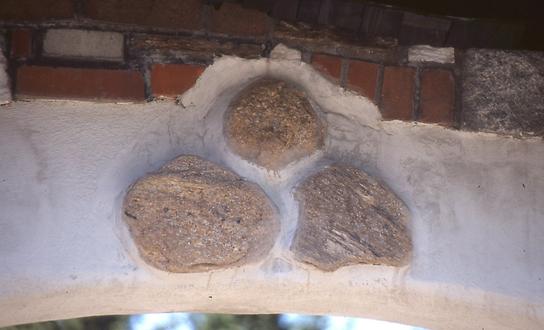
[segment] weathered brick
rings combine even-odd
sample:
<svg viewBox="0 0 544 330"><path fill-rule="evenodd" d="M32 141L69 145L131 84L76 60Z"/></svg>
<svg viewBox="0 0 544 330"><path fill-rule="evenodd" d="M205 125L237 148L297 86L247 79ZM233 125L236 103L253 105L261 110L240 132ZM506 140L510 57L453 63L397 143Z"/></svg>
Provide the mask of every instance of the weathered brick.
<svg viewBox="0 0 544 330"><path fill-rule="evenodd" d="M415 90L415 71L413 68L405 67L386 67L384 71L384 75L381 99L382 97L381 108L382 114L384 119L388 119L411 120L413 113L413 105L412 101Z"/></svg>
<svg viewBox="0 0 544 330"><path fill-rule="evenodd" d="M10 54L12 58L27 58L31 57L32 53L32 30L26 29L18 29L11 32L11 49Z"/></svg>
<svg viewBox="0 0 544 330"><path fill-rule="evenodd" d="M203 38L187 37L141 34L135 34L129 40L130 44L129 51L130 56L135 57L139 57L143 55L148 56L159 62L182 58L198 62L211 63L214 57L224 55L232 55L244 58L260 58L264 45L239 42L230 40L211 40Z"/></svg>
<svg viewBox="0 0 544 330"><path fill-rule="evenodd" d="M300 21L313 24L317 23L320 11L321 1L309 0L299 0L297 15L297 21Z"/></svg>
<svg viewBox="0 0 544 330"><path fill-rule="evenodd" d="M23 66L18 69L17 75L16 94L23 96L52 98L85 99L126 100L145 100L144 87L144 83L142 75L138 72L126 70L114 70L98 69L34 66Z"/></svg>
<svg viewBox="0 0 544 330"><path fill-rule="evenodd" d="M173 97L182 94L193 86L196 81L205 69L203 66L184 64L156 64L152 66L151 77L152 92L154 96L166 96Z"/></svg>
<svg viewBox="0 0 544 330"><path fill-rule="evenodd" d="M435 46L441 46L445 43L447 35L451 25L451 20L446 18L424 16L411 13L404 13L400 36L400 43L405 45L422 44L429 44Z"/></svg>
<svg viewBox="0 0 544 330"><path fill-rule="evenodd" d="M52 56L81 57L89 57L104 60L123 61L123 44L124 42L122 33L111 32L65 29L52 29L47 31L44 40L43 49L45 55Z"/></svg>
<svg viewBox="0 0 544 330"><path fill-rule="evenodd" d="M299 49L314 53L320 53L337 55L345 57L374 61L378 62L395 63L399 62L404 56L399 48L395 47L388 47L370 46L361 44L360 40L355 39L353 33L342 33L340 31L326 27L321 27L311 26L304 24L290 24L285 22L281 22L275 27L273 36L275 40L293 48Z"/></svg>
<svg viewBox="0 0 544 330"><path fill-rule="evenodd" d="M86 0L85 5L86 15L90 18L98 20L158 27L180 29L196 30L201 28L201 17L202 5L201 0L162 0L158 1L150 0Z"/></svg>
<svg viewBox="0 0 544 330"><path fill-rule="evenodd" d="M378 71L379 67L377 64L361 61L355 61L353 60L349 62L349 70L347 76L347 83L348 87L352 89L373 100L374 100L375 96L376 84Z"/></svg>
<svg viewBox="0 0 544 330"><path fill-rule="evenodd" d="M255 10L244 8L238 4L228 2L224 2L219 9L212 9L210 30L215 33L224 34L244 36L264 36L268 30L268 18L265 13Z"/></svg>
<svg viewBox="0 0 544 330"><path fill-rule="evenodd" d="M335 80L339 82L340 78L341 68L341 58L336 56L332 56L320 54L314 54L312 57L312 65L317 69Z"/></svg>
<svg viewBox="0 0 544 330"><path fill-rule="evenodd" d="M449 125L453 124L454 115L455 93L455 82L451 71L442 69L430 69L422 71L421 76L420 113L419 121L433 123L439 123Z"/></svg>
<svg viewBox="0 0 544 330"><path fill-rule="evenodd" d="M275 0L274 6L272 10L272 16L278 19L290 21L295 21L299 4L299 0Z"/></svg>
<svg viewBox="0 0 544 330"><path fill-rule="evenodd" d="M52 19L72 18L74 13L73 0L42 0L38 1L34 0L2 0L0 3L0 20L27 21L40 21Z"/></svg>

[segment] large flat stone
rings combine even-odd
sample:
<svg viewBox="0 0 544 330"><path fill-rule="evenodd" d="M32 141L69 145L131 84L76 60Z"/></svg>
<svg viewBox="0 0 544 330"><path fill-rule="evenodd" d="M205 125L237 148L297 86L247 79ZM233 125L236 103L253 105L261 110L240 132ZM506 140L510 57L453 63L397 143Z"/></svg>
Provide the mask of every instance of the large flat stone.
<svg viewBox="0 0 544 330"><path fill-rule="evenodd" d="M291 249L298 260L311 264L325 271L332 271L343 266L360 263L399 266L406 264L411 253L412 246L408 228L408 211L403 202L384 186L359 169L341 165L334 165L324 169L305 180L296 189L295 196L300 208L300 219Z"/></svg>
<svg viewBox="0 0 544 330"><path fill-rule="evenodd" d="M122 61L124 54L124 39L123 34L115 32L94 31L70 29L51 29L46 32L43 44L43 50L45 55L55 57L69 57L84 58L84 57L103 60L114 61Z"/></svg>
<svg viewBox="0 0 544 330"><path fill-rule="evenodd" d="M465 129L516 135L535 135L544 136L544 52L485 50L468 50L464 59L463 78L463 125Z"/></svg>
<svg viewBox="0 0 544 330"><path fill-rule="evenodd" d="M124 210L124 217L141 256L145 261L159 269L171 272L195 272L204 271L241 264L255 260L267 253L272 246L279 227L275 209L262 190L255 185L245 181L232 172L210 162L194 156L182 156L164 165L160 170L137 181L130 189L125 199Z"/></svg>
<svg viewBox="0 0 544 330"><path fill-rule="evenodd" d="M276 170L316 151L323 146L323 128L305 93L301 90L286 82L273 79L262 79L250 86L244 91L232 102L226 115L225 132L229 147L246 160L269 169Z"/></svg>

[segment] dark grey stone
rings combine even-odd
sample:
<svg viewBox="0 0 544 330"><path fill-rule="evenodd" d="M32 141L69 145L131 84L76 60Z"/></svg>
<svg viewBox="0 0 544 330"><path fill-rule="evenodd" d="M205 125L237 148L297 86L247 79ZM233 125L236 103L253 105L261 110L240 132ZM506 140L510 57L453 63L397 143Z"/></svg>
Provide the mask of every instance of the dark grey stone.
<svg viewBox="0 0 544 330"><path fill-rule="evenodd" d="M403 202L384 186L359 169L341 165L328 167L305 180L295 191L295 197L299 204L299 223L291 249L298 260L311 264L325 271L332 271L343 266L360 263L399 266L406 264L411 254L412 245L408 229L408 211Z"/></svg>
<svg viewBox="0 0 544 330"><path fill-rule="evenodd" d="M462 101L463 109L463 129L514 135L533 135L544 136L544 52L486 50L477 50L473 49L466 52L463 67L463 97Z"/></svg>

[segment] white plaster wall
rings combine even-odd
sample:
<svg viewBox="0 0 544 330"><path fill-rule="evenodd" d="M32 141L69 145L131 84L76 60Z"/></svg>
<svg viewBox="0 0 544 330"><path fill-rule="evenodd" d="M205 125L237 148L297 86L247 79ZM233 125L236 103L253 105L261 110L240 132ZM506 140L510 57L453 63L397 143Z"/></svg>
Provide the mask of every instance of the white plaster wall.
<svg viewBox="0 0 544 330"><path fill-rule="evenodd" d="M0 325L91 315L167 311L189 311L257 313L290 312L362 316L440 329L536 329L544 327L544 146L542 139L517 139L449 130L436 126L393 121L382 122L377 108L371 102L331 84L306 64L296 60L244 60L225 56L207 69L194 87L179 99L183 107L168 102L131 105L61 101L16 102L0 108ZM282 232L275 247L264 261L239 268L196 274L170 274L152 269L140 260L121 220L121 203L126 189L134 180L179 154L197 154L229 167L243 176L262 185L282 213ZM294 261L288 249L296 223L296 206L290 193L296 178L334 160L348 161L387 183L411 210L414 254L410 265L403 268L363 265L349 266L327 274ZM220 120L229 100L249 82L265 73L298 83L310 94L329 130L325 150L278 173L267 173L230 153L222 139Z"/></svg>

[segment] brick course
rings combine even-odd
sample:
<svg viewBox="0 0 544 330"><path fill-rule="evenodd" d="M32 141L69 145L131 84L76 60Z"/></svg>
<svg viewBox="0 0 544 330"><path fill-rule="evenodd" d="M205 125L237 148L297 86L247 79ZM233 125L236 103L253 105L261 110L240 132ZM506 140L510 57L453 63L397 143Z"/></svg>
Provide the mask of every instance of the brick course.
<svg viewBox="0 0 544 330"><path fill-rule="evenodd" d="M31 57L32 53L32 30L28 29L18 29L11 32L11 47L10 54L12 58L27 58Z"/></svg>
<svg viewBox="0 0 544 330"><path fill-rule="evenodd" d="M31 66L26 65L19 68L17 74L16 89L16 93L21 96L52 98L81 99L129 100L142 101L145 99L144 88L144 81L142 75L138 72L126 70L117 70L74 68L59 67Z"/></svg>
<svg viewBox="0 0 544 330"><path fill-rule="evenodd" d="M85 15L90 18L98 20L122 23L135 24L166 28L174 28L196 30L202 28L201 23L201 15L202 7L201 0L162 0L158 1L150 0L85 0Z"/></svg>
<svg viewBox="0 0 544 330"><path fill-rule="evenodd" d="M341 57L319 54L314 54L312 57L312 64L315 68L328 76L332 78L337 82L341 81L340 80L341 68Z"/></svg>
<svg viewBox="0 0 544 330"><path fill-rule="evenodd" d="M54 19L61 19L72 18L74 14L73 0L0 0L0 20L17 21L31 21L33 22Z"/></svg>
<svg viewBox="0 0 544 330"><path fill-rule="evenodd" d="M247 36L264 37L268 30L268 18L266 14L256 10L248 9L236 4L228 2L224 2L219 9L212 9L210 31L215 33L236 35L243 36Z"/></svg>
<svg viewBox="0 0 544 330"><path fill-rule="evenodd" d="M453 124L454 114L455 94L454 90L455 86L453 75L449 70L439 69L424 70L421 74L420 114L419 120L423 122L434 123L439 123L449 125Z"/></svg>
<svg viewBox="0 0 544 330"><path fill-rule="evenodd" d="M156 64L152 66L151 79L152 92L154 96L164 96L173 97L184 93L184 92L192 87L205 68L202 66L186 64Z"/></svg>
<svg viewBox="0 0 544 330"><path fill-rule="evenodd" d="M373 100L375 99L376 84L379 65L372 63L361 61L349 61L349 70L347 76L347 86L352 89Z"/></svg>
<svg viewBox="0 0 544 330"><path fill-rule="evenodd" d="M385 67L381 99L382 97L381 108L382 114L384 119L413 120L413 98L415 91L415 69L407 67Z"/></svg>

